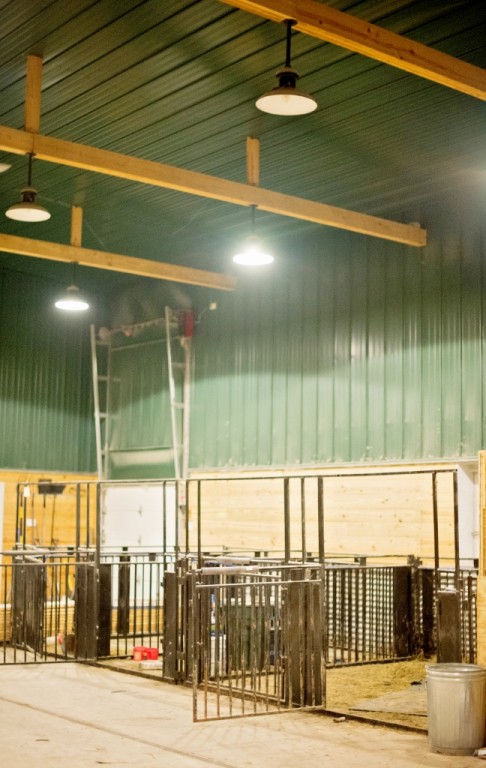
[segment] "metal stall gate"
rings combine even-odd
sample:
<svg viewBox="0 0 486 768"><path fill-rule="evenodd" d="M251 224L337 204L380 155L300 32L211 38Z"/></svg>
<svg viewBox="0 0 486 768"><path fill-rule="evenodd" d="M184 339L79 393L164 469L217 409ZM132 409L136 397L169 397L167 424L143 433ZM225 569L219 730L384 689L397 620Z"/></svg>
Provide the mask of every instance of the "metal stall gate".
<svg viewBox="0 0 486 768"><path fill-rule="evenodd" d="M193 639L193 719L198 721L264 714L296 708L316 708L325 706L325 621L323 575L322 566L306 567L207 567L196 572L193 587L192 611Z"/></svg>

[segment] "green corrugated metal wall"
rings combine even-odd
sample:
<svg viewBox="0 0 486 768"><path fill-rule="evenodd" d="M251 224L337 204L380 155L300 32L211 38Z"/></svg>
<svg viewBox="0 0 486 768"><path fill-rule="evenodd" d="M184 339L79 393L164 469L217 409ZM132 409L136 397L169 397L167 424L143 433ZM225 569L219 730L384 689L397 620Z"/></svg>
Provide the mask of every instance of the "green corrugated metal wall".
<svg viewBox="0 0 486 768"><path fill-rule="evenodd" d="M170 415L170 400L168 386L168 369L165 337L112 348L110 368L109 449L108 473L111 478L122 479L164 477L174 477L174 459Z"/></svg>
<svg viewBox="0 0 486 768"><path fill-rule="evenodd" d="M90 367L88 320L60 315L53 307L53 290L51 285L32 275L0 270L0 467L76 471L93 470L95 465Z"/></svg>
<svg viewBox="0 0 486 768"><path fill-rule="evenodd" d="M190 467L217 468L312 464L327 462L390 461L470 457L485 444L483 365L483 301L486 279L483 267L485 226L479 221L483 200L474 205L452 206L439 217L433 208L420 219L429 227L430 245L420 250L353 234L321 229L317 240L300 244L262 272L242 273L236 294L219 294L217 312L202 312L193 343L195 371L192 402ZM87 319L62 318L51 309L48 292L36 278L3 271L1 278L0 401L0 466L94 471L95 465ZM126 387L113 412L119 423L111 422L112 477L142 477L163 475L170 457L170 418L165 361L148 347L145 358L137 352L122 364ZM198 292L203 305L210 293ZM158 404L165 413L156 419Z"/></svg>
<svg viewBox="0 0 486 768"><path fill-rule="evenodd" d="M318 244L293 253L264 272L244 278L237 295L221 297L217 313L205 313L196 338L196 381L193 407L191 467L290 465L329 462L385 461L469 457L484 445L483 343L482 330L484 282L482 242L474 212L465 208L462 214L450 212L440 226L431 219L431 244L424 251L349 234L326 232Z"/></svg>

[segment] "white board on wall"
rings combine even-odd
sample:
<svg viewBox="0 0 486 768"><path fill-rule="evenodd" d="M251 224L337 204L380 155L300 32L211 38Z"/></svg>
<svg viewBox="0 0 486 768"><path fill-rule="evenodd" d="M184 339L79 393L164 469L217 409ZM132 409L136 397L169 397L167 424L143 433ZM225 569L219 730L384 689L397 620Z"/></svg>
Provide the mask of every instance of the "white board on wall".
<svg viewBox="0 0 486 768"><path fill-rule="evenodd" d="M152 548L156 551L174 548L176 541L176 503L175 484L165 483L104 484L102 495L101 541L103 547L112 548L125 547L148 551Z"/></svg>
<svg viewBox="0 0 486 768"><path fill-rule="evenodd" d="M101 536L102 552L108 555L108 560L112 565L112 605L116 607L118 603L119 570L117 566L123 562L129 569L129 593L131 605L154 604L158 600L162 601L163 573L162 563L167 564L163 552L173 553L176 540L176 502L175 483L162 483L104 484L102 490Z"/></svg>

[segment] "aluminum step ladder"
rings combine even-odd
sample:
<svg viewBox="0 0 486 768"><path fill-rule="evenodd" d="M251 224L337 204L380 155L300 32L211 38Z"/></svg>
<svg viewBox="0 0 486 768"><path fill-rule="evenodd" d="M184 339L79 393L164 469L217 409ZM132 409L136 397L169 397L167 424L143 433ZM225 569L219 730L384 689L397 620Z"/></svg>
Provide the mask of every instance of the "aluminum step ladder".
<svg viewBox="0 0 486 768"><path fill-rule="evenodd" d="M111 357L113 336L120 332L126 334L156 326L160 326L165 334L172 443L174 462L174 476L181 488L188 475L190 398L191 386L193 316L191 312L176 310L166 307L164 317L149 321L97 333L93 324L90 330L96 449L98 480L108 479L110 433L112 390L116 382L112 374Z"/></svg>
<svg viewBox="0 0 486 768"><path fill-rule="evenodd" d="M192 313L178 313L166 306L165 312L166 326L166 343L169 378L169 387L172 435L174 455L175 478L180 483L188 478L190 395L192 348ZM179 323L179 332L176 336L173 331L175 319ZM185 327L181 328L181 318L185 323Z"/></svg>
<svg viewBox="0 0 486 768"><path fill-rule="evenodd" d="M106 339L102 340L97 336L95 326L91 323L90 330L92 373L96 447L97 470L98 480L103 481L107 476L106 456L107 457L108 430L107 426L109 398L109 372L110 356L109 351L110 341Z"/></svg>

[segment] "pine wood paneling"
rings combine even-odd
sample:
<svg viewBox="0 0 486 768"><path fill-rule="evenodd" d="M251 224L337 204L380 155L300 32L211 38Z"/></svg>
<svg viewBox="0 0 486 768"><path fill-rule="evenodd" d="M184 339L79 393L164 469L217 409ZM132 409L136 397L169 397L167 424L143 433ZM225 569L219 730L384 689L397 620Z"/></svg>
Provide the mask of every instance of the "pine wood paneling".
<svg viewBox="0 0 486 768"><path fill-rule="evenodd" d="M16 496L18 483L30 483L34 492L26 501L27 519L32 520L35 524L27 528L27 543L49 545L53 543L71 545L75 542L76 518L76 493L74 483L79 482L85 483L96 480L94 476L49 472L28 472L20 470L13 471L0 471L0 481L5 486L3 535L2 539L4 551L11 549L15 542ZM37 486L40 479L50 479L55 483L65 484L66 486L62 494L55 497L37 493ZM93 511L92 526L94 526L95 499L93 494L91 507ZM83 507L86 500L86 486L81 491Z"/></svg>
<svg viewBox="0 0 486 768"><path fill-rule="evenodd" d="M368 474L338 477L324 476L324 526L326 555L350 557L361 555L375 558L406 557L411 554L427 563L433 563L434 551L431 474L406 474L405 466L401 475ZM283 476L270 478L205 480L201 487L202 528L201 537L203 549L226 547L230 550L281 552L284 546L283 501ZM445 565L454 558L453 533L453 495L452 472L437 475L440 560ZM317 482L314 477L305 480L306 512L306 551L318 554L317 494ZM292 551L302 550L300 480L290 479L289 497ZM190 489L188 502L191 546L197 545L197 500L195 483Z"/></svg>

